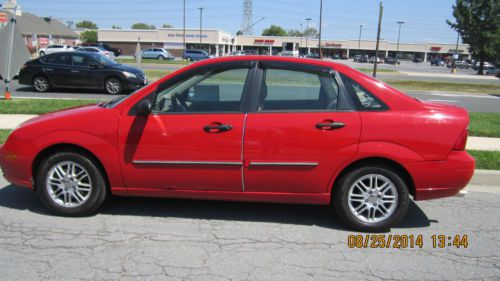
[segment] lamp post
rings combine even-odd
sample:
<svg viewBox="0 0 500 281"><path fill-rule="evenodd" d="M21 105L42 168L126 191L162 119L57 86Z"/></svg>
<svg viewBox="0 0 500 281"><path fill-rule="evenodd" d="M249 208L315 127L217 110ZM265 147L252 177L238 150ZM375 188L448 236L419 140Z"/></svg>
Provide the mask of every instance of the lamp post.
<svg viewBox="0 0 500 281"><path fill-rule="evenodd" d="M320 59L322 59L322 53L321 40L322 24L322 2L324 1L320 0L320 14L319 31L319 42L318 46L319 50L319 54L318 54Z"/></svg>
<svg viewBox="0 0 500 281"><path fill-rule="evenodd" d="M406 23L403 21L398 21L397 24L399 24L398 39L397 44L396 59L396 60L398 59L399 51L400 38L401 28L402 24Z"/></svg>
<svg viewBox="0 0 500 281"><path fill-rule="evenodd" d="M360 50L360 44L362 32L363 24L360 24L359 36L358 43L358 50Z"/></svg>
<svg viewBox="0 0 500 281"><path fill-rule="evenodd" d="M303 23L300 23L300 46L302 46L303 42L302 44L303 32Z"/></svg>
<svg viewBox="0 0 500 281"><path fill-rule="evenodd" d="M200 10L200 49L202 49L202 13L204 8L202 7L197 8Z"/></svg>
<svg viewBox="0 0 500 281"><path fill-rule="evenodd" d="M309 54L308 42L309 32L309 21L311 21L311 18L307 18L305 19L306 21L306 31L305 29L306 37L306 46L307 54Z"/></svg>
<svg viewBox="0 0 500 281"><path fill-rule="evenodd" d="M185 18L186 12L186 0L183 0L183 56L186 51L186 25L185 27L186 22ZM185 58L181 58L183 59Z"/></svg>

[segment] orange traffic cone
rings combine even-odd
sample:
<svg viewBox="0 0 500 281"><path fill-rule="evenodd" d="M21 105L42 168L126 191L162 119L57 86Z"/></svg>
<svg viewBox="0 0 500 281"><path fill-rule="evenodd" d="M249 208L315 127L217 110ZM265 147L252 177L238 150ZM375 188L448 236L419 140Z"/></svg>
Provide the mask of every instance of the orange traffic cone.
<svg viewBox="0 0 500 281"><path fill-rule="evenodd" d="M10 100L11 99L11 95L9 91L6 91L4 96L5 98L5 100Z"/></svg>

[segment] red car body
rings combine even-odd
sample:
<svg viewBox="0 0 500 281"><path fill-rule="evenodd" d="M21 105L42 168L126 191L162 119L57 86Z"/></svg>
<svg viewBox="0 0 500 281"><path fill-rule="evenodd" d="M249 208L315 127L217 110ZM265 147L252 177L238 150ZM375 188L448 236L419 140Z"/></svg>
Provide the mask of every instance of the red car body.
<svg viewBox="0 0 500 281"><path fill-rule="evenodd" d="M112 194L127 196L144 196L318 204L330 204L332 190L339 175L348 168L367 160L386 162L397 167L407 182L410 192L417 201L456 195L471 179L475 165L474 159L464 150L469 120L467 112L460 107L420 101L345 65L318 60L256 56L240 56L207 60L185 67L142 89L110 108L92 105L55 112L31 119L12 132L5 144L0 149L0 165L7 180L16 185L33 188L38 165L45 155L64 147L72 147L89 153L101 166ZM150 115L146 117L138 117L130 113L133 108L160 85L185 73L211 65L243 61L282 63L328 68L350 78L372 93L387 106L386 110L378 111L258 112L195 114ZM211 134L201 128L209 124L231 124L232 130L219 134ZM322 130L314 126L320 122L333 122L343 122L346 126L338 130Z"/></svg>

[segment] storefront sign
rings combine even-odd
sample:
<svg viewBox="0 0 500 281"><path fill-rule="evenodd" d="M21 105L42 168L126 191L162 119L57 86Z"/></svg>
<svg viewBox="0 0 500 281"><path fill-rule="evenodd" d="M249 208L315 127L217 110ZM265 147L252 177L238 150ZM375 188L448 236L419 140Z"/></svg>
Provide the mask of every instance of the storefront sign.
<svg viewBox="0 0 500 281"><path fill-rule="evenodd" d="M334 43L329 43L327 41L324 45L325 47L332 48L341 48L342 46L342 44Z"/></svg>
<svg viewBox="0 0 500 281"><path fill-rule="evenodd" d="M266 39L255 39L254 42L254 44L272 45L275 41L276 40Z"/></svg>
<svg viewBox="0 0 500 281"><path fill-rule="evenodd" d="M443 47L435 46L431 46L430 49L431 52L439 52L442 48Z"/></svg>
<svg viewBox="0 0 500 281"><path fill-rule="evenodd" d="M38 37L38 40L40 44L45 44L43 45L48 44L49 44L49 38L44 37L40 37L39 39Z"/></svg>
<svg viewBox="0 0 500 281"><path fill-rule="evenodd" d="M8 17L7 14L4 13L0 13L0 28L4 27L6 26L8 21Z"/></svg>

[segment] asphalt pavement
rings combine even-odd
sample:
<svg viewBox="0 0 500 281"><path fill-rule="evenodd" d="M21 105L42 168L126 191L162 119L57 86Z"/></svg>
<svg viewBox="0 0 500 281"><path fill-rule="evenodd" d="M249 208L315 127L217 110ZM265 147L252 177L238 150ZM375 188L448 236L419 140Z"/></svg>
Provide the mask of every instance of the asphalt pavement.
<svg viewBox="0 0 500 281"><path fill-rule="evenodd" d="M464 198L454 197L440 200L412 202L404 221L384 235L422 235L423 247L391 248L349 248L348 235L366 235L345 229L331 214L329 207L185 200L111 197L102 210L95 216L80 218L63 218L49 214L35 193L27 189L10 185L0 177L0 279L7 280L314 280L498 280L500 273L500 223L500 193L471 192ZM468 246L459 248L445 244L444 248L433 247L432 235L468 236Z"/></svg>

